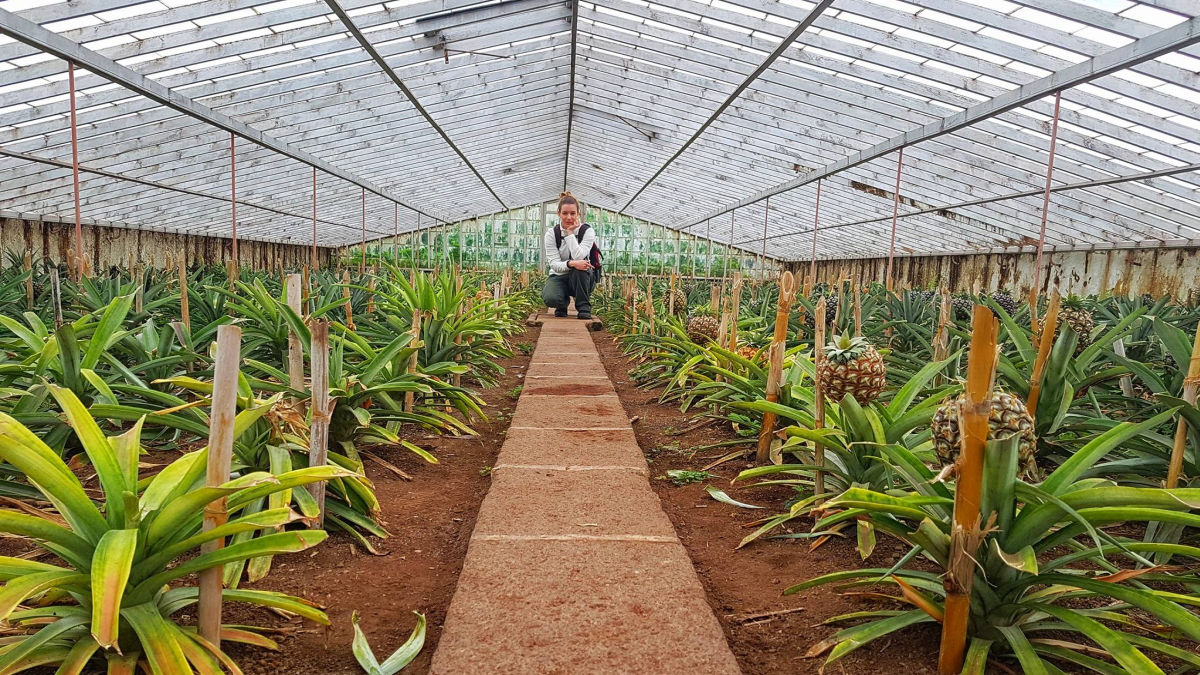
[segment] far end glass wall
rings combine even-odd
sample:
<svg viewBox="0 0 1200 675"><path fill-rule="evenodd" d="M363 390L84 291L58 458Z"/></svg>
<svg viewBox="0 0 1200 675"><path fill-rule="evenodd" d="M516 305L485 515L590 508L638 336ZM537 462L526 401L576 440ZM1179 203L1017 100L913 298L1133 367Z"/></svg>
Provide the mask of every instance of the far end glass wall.
<svg viewBox="0 0 1200 675"><path fill-rule="evenodd" d="M367 245L371 253L397 259L402 264L416 264L424 268L459 264L467 268L534 270L543 267L541 246L543 233L558 222L554 203L550 202L402 234L395 240L389 238ZM661 275L676 271L684 276L719 277L741 270L746 276L777 275L782 269L780 262L744 249L728 246L603 209L588 207L586 221L596 231L605 269L608 273Z"/></svg>

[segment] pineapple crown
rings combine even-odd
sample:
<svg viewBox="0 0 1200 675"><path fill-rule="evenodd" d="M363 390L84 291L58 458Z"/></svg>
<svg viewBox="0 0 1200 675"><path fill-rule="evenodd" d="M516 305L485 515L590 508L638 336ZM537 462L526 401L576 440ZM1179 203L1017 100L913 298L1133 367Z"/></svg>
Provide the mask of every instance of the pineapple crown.
<svg viewBox="0 0 1200 675"><path fill-rule="evenodd" d="M688 314L693 317L714 317L715 315L710 305L702 305L691 308Z"/></svg>
<svg viewBox="0 0 1200 675"><path fill-rule="evenodd" d="M863 336L853 337L848 333L840 335L835 335L825 349L826 356L831 361L837 363L847 363L860 357L872 348L869 342Z"/></svg>
<svg viewBox="0 0 1200 675"><path fill-rule="evenodd" d="M1079 296L1070 293L1062 303L1063 307L1074 309L1084 309L1085 305L1084 299Z"/></svg>

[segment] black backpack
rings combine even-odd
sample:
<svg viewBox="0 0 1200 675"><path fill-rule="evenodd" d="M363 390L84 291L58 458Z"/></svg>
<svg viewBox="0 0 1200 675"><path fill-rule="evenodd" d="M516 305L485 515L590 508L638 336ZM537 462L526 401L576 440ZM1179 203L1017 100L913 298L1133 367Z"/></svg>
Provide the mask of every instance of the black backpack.
<svg viewBox="0 0 1200 675"><path fill-rule="evenodd" d="M602 274L602 267L601 263L602 255L597 244L594 242L587 259L593 268L593 274L596 282L600 281ZM554 230L556 243L556 247L561 248L563 240L563 235L560 225L555 225ZM589 226L582 222L576 234L578 241L582 239Z"/></svg>

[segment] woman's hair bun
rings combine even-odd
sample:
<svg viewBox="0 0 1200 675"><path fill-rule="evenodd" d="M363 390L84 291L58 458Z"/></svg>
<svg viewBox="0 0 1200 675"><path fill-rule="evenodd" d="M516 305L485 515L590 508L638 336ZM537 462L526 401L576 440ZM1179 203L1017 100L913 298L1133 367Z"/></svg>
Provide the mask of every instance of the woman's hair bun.
<svg viewBox="0 0 1200 675"><path fill-rule="evenodd" d="M568 191L562 191L559 196L560 200L564 198L573 198L572 192Z"/></svg>

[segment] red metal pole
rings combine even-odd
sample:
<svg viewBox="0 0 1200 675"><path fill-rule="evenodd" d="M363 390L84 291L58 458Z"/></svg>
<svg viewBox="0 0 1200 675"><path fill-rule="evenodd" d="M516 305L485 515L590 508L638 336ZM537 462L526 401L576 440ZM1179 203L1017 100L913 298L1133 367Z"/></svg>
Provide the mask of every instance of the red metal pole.
<svg viewBox="0 0 1200 675"><path fill-rule="evenodd" d="M313 232L312 241L312 268L315 273L318 267L318 246L317 242L318 238L317 221L317 169L313 166L312 175L312 228Z"/></svg>
<svg viewBox="0 0 1200 675"><path fill-rule="evenodd" d="M1029 298L1031 309L1031 323L1034 334L1038 333L1038 313L1037 306L1040 293L1042 266L1052 182L1056 152L1056 144L1060 112L1061 92L1056 92L1050 142L1040 227L1038 247L1034 269L1034 279Z"/></svg>
<svg viewBox="0 0 1200 675"><path fill-rule="evenodd" d="M362 237L361 241L360 268L360 276L365 275L366 247L366 233L365 229L366 211L366 203L365 188L361 188L362 211L361 226Z"/></svg>
<svg viewBox="0 0 1200 675"><path fill-rule="evenodd" d="M74 267L76 283L82 278L83 260L81 214L80 189L80 173L79 164L76 107L76 94L74 72L74 63L69 61L68 70L70 109L70 127L72 150L74 209L75 227L76 261Z"/></svg>
<svg viewBox="0 0 1200 675"><path fill-rule="evenodd" d="M236 181L236 136L231 132L230 134L231 182L232 246L232 254L234 266L234 273L236 276L239 262L237 230L237 204Z"/></svg>
<svg viewBox="0 0 1200 675"><path fill-rule="evenodd" d="M819 214L821 193L822 181L818 178L817 185L816 200L813 229L812 254L809 273L810 277L809 290L811 290L811 285L815 284L816 272L815 268L817 249L817 234L819 227Z"/></svg>
<svg viewBox="0 0 1200 675"><path fill-rule="evenodd" d="M886 283L888 291L893 290L893 265L896 234L898 215L898 209L900 201L900 189L903 161L903 147L901 147L898 154L894 195L894 204L891 231Z"/></svg>

